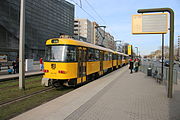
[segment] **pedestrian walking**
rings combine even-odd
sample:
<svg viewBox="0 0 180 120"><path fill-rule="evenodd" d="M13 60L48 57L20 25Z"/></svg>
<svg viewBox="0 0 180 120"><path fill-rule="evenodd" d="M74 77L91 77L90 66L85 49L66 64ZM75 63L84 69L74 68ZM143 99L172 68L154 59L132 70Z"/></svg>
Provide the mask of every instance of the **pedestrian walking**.
<svg viewBox="0 0 180 120"><path fill-rule="evenodd" d="M40 58L40 69L42 72L44 68L43 63L43 58Z"/></svg>
<svg viewBox="0 0 180 120"><path fill-rule="evenodd" d="M129 67L131 75L133 72L133 64L134 64L132 59L129 60L130 64Z"/></svg>
<svg viewBox="0 0 180 120"><path fill-rule="evenodd" d="M13 70L14 75L16 72L16 62L14 61L12 62Z"/></svg>
<svg viewBox="0 0 180 120"><path fill-rule="evenodd" d="M138 72L139 64L138 60L136 58L134 65L134 71L137 72Z"/></svg>

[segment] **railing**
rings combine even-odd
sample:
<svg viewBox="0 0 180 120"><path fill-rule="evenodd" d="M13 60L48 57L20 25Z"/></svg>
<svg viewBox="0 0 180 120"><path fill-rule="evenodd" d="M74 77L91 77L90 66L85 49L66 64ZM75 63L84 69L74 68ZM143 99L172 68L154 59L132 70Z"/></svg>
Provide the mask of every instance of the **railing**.
<svg viewBox="0 0 180 120"><path fill-rule="evenodd" d="M142 72L146 74L147 74L148 67L149 68L153 69L152 70L152 74L155 73L156 70L158 75L162 75L161 72L162 74L162 70L161 66L155 66L154 64L144 65L142 64L139 68L141 72ZM173 69L173 82L174 84L178 84L180 81L180 71L179 71L175 69ZM163 67L163 82L167 82L168 78L169 67Z"/></svg>

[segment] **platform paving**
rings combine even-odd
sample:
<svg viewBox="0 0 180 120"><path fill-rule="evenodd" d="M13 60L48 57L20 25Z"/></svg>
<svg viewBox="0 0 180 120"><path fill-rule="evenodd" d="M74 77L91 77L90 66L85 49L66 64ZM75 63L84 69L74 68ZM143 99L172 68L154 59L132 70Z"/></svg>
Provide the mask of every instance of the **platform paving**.
<svg viewBox="0 0 180 120"><path fill-rule="evenodd" d="M128 66L118 70L90 83L62 96L33 109L18 116L12 119L15 120L25 120L23 119L30 120L180 120L180 86L175 84L174 88L174 92L172 100L167 98L166 86L158 84L153 78L147 76L143 73L139 72L137 73L129 74Z"/></svg>

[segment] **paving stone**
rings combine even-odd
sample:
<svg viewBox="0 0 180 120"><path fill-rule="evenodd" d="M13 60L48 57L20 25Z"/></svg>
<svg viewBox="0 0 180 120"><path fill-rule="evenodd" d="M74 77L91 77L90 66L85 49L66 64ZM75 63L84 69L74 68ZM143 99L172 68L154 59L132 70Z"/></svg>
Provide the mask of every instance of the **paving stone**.
<svg viewBox="0 0 180 120"><path fill-rule="evenodd" d="M180 90L175 92L179 92L179 94L174 94L176 98L170 99L168 99L166 94L166 90L165 86L158 84L155 80L150 77L148 77L144 74L139 72L137 73L129 74L129 73L128 69L124 74L118 77L119 78L113 81L107 86L92 98L86 103L71 114L64 120L179 120L180 118L180 109L179 102L180 104L179 98L180 94ZM179 86L175 87L179 88Z"/></svg>
<svg viewBox="0 0 180 120"><path fill-rule="evenodd" d="M128 66L123 68L112 73L77 89L69 93L49 102L27 112L12 119L17 120L25 119L30 120L63 120L61 119L68 120L180 120L180 85L174 85L174 92L172 100L167 98L167 90L166 85L158 84L154 78L149 77L143 73L139 72L131 74L129 74Z"/></svg>

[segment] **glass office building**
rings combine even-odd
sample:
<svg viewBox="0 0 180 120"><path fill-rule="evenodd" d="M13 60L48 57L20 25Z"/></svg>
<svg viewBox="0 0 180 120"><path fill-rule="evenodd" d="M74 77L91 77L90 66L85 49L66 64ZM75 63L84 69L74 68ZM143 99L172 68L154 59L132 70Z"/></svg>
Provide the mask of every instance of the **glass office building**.
<svg viewBox="0 0 180 120"><path fill-rule="evenodd" d="M41 57L44 57L45 45L45 41L50 38L60 37L59 36L60 34L73 35L74 29L74 5L64 0L25 0L26 2L26 16L26 20L25 45L25 58L37 60ZM19 32L20 10L20 0L0 0L0 51L0 55L6 54L8 56L8 60L13 60L18 56L19 50Z"/></svg>

